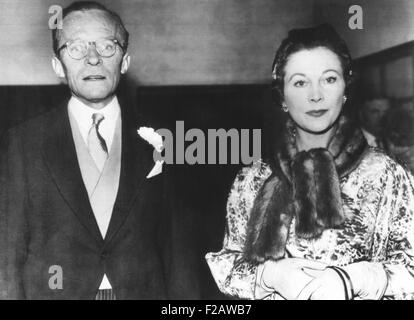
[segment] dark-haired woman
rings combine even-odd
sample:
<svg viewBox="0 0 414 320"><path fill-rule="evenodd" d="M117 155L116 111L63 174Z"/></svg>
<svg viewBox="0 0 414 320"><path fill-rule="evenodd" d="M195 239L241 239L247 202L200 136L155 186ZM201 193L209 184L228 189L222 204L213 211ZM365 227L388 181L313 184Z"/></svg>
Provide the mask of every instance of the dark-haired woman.
<svg viewBox="0 0 414 320"><path fill-rule="evenodd" d="M277 51L273 66L273 85L277 102L286 113L282 137L275 140L275 150L272 156L245 168L237 175L229 195L227 207L227 226L222 250L216 253L207 253L206 260L220 290L230 296L251 299L411 299L414 294L414 178L404 168L380 151L368 146L359 128L343 112L352 75L351 58L346 45L330 25L322 25L315 28L292 30Z"/></svg>

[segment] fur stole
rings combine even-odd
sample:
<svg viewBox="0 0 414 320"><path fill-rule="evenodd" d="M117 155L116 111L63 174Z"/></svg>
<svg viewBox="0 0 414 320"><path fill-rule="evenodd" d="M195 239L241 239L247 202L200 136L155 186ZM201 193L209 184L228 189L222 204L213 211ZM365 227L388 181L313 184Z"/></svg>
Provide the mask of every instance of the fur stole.
<svg viewBox="0 0 414 320"><path fill-rule="evenodd" d="M340 178L348 174L358 165L367 146L365 139L360 129L343 115L338 120L335 134L329 143L327 149L321 148L298 152L296 146L296 140L294 134L295 126L291 118L287 121L281 146L275 153L273 171L259 191L256 197L247 226L247 233L244 254L245 259L250 262L259 263L269 259L275 260L283 258L292 218L296 219L295 230L298 236L310 239L317 238L326 228L340 228L344 221L344 216L341 198Z"/></svg>

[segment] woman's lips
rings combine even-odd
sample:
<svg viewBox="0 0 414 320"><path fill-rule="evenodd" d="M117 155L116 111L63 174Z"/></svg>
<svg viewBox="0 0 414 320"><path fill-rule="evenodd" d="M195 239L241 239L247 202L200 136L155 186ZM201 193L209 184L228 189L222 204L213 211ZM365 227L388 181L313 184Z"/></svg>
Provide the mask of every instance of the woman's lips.
<svg viewBox="0 0 414 320"><path fill-rule="evenodd" d="M313 110L306 112L306 114L311 116L314 117L320 117L322 116L327 112L329 111L326 109L321 109L319 110Z"/></svg>

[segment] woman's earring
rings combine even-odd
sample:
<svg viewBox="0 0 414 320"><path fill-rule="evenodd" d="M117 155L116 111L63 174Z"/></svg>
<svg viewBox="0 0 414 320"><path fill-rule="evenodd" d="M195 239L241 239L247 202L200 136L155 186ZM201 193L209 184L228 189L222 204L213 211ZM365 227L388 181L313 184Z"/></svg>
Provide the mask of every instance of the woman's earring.
<svg viewBox="0 0 414 320"><path fill-rule="evenodd" d="M288 108L286 104L284 103L282 103L282 107L281 107L283 111L284 112L288 112Z"/></svg>
<svg viewBox="0 0 414 320"><path fill-rule="evenodd" d="M345 94L343 97L343 104L345 104L347 100L347 96Z"/></svg>

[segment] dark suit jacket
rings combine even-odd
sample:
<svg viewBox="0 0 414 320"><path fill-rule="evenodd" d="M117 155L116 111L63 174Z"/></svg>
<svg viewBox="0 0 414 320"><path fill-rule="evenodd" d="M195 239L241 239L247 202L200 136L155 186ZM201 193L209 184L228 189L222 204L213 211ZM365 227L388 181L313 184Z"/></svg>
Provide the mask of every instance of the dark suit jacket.
<svg viewBox="0 0 414 320"><path fill-rule="evenodd" d="M94 299L104 273L106 273L118 299L197 298L197 286L192 281L192 275L186 274L185 263L180 259L187 250L179 243L189 242L175 233L180 231L169 205L165 172L150 179L145 178L153 166L153 147L136 135L137 123L122 110L122 157L119 189L109 227L104 240L101 235L92 211L80 172L65 103L61 106L9 130L2 140L0 161L0 298L23 299ZM50 266L60 266L63 274L62 288L50 289L49 281L56 273Z"/></svg>

